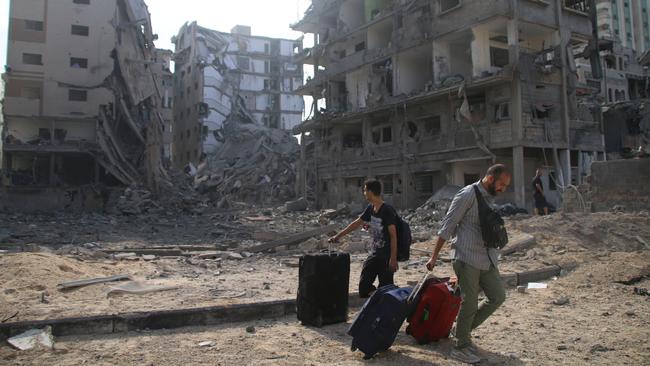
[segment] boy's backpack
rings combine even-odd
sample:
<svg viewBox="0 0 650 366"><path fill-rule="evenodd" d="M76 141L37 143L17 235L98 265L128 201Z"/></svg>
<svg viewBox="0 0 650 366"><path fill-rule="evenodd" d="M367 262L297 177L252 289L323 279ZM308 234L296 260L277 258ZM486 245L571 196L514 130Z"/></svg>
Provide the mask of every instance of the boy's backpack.
<svg viewBox="0 0 650 366"><path fill-rule="evenodd" d="M397 236L397 261L408 261L410 257L410 248L412 241L412 237L411 230L409 224L400 217L398 217L398 221L396 226Z"/></svg>

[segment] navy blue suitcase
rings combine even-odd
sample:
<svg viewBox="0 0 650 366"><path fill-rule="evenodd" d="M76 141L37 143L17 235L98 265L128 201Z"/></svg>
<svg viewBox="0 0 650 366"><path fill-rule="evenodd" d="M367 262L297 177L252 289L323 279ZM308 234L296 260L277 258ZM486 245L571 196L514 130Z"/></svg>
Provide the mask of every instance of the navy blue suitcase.
<svg viewBox="0 0 650 366"><path fill-rule="evenodd" d="M352 351L361 350L364 354L364 359L368 359L374 356L378 352L387 350L393 343L409 311L410 307L406 302L412 290L411 288L400 288L394 285L388 285L379 288L365 303L354 321L347 332L353 337L351 348Z"/></svg>

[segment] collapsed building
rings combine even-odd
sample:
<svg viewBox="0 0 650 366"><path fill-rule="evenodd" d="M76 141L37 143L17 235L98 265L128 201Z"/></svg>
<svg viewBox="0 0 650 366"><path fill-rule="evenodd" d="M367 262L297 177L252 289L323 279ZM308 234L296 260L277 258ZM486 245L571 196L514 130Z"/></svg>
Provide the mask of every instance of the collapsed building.
<svg viewBox="0 0 650 366"><path fill-rule="evenodd" d="M175 44L175 88L173 147L175 152L174 165L179 169L190 163L198 165L203 154L214 154L224 141L224 124L229 118L246 123L252 123L270 128L289 130L301 122L304 105L303 98L293 92L303 84L302 64L294 62L291 57L302 50L302 40L280 39L251 35L251 27L238 25L229 34L201 27L194 22L184 25L172 40Z"/></svg>
<svg viewBox="0 0 650 366"><path fill-rule="evenodd" d="M11 5L7 69L3 76L5 81L3 145L3 182L9 196L31 195L27 203L36 203L43 209L49 205L59 209L64 201L73 201L76 194L67 188L100 184L109 186L145 184L155 192L166 176L161 164L161 153L163 122L161 115L161 91L151 66L154 61L154 36L147 7L142 0L119 0L97 1L80 0L64 1L35 0L27 2L12 0ZM38 203L34 198L39 192L44 193Z"/></svg>
<svg viewBox="0 0 650 366"><path fill-rule="evenodd" d="M291 27L295 30L313 34L314 47L303 51L296 60L313 66L314 76L298 91L315 99L309 118L293 130L301 136L301 167L298 183L300 193L313 198L319 207L334 207L340 202L354 203L362 199L358 189L365 178L375 177L382 181L386 198L399 208L416 208L444 185L464 185L478 180L487 167L496 161L507 164L513 170L513 183L502 199L530 209L532 205L532 188L529 183L538 167L546 167L544 179L549 202L559 206L562 188L580 182L589 172L590 162L605 159L600 106L592 100L594 95L577 95L576 58L588 57L598 68L597 45L597 31L592 27L595 11L592 1L446 0L314 0L303 18ZM586 44L586 52L575 53L575 46Z"/></svg>
<svg viewBox="0 0 650 366"><path fill-rule="evenodd" d="M298 142L291 134L291 129L302 121L304 102L302 97L294 92L303 85L302 64L294 62L293 56L302 51L302 40L277 39L251 35L251 27L235 26L230 34L200 27L194 22L183 26L173 40L175 44L174 119L173 138L174 166L186 169L194 178L193 186L221 208L228 207L233 200L254 203L282 202L295 197L295 173L299 150Z"/></svg>

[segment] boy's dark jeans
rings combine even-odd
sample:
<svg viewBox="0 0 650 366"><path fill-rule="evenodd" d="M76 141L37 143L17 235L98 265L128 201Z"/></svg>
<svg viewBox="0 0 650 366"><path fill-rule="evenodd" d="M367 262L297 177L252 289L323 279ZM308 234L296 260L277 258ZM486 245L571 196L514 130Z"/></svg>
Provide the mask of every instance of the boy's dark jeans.
<svg viewBox="0 0 650 366"><path fill-rule="evenodd" d="M389 268L390 253L375 252L370 254L368 258L364 261L359 282L359 294L361 298L366 298L370 296L370 293L377 289L374 285L375 278L379 277L379 287L387 285L394 284L393 273Z"/></svg>

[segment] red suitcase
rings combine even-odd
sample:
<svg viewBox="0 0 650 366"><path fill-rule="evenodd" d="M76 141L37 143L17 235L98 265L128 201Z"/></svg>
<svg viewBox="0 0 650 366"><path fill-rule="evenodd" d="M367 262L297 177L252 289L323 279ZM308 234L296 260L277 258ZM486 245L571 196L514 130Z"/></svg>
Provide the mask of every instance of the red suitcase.
<svg viewBox="0 0 650 366"><path fill-rule="evenodd" d="M425 279L420 288L416 288L417 294L411 299L415 308L407 320L409 324L406 329L406 333L411 335L416 339L419 344L424 344L444 338L448 337L454 321L460 308L461 298L455 282L450 282L448 278L438 278L432 277Z"/></svg>

